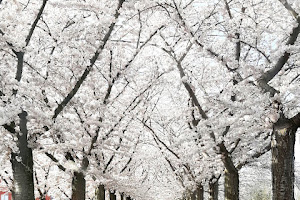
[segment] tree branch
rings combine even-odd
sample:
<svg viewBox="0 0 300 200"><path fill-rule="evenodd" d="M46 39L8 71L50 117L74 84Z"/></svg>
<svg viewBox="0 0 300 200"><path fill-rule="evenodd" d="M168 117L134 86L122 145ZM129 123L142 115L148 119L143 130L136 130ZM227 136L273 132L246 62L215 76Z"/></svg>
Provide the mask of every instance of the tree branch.
<svg viewBox="0 0 300 200"><path fill-rule="evenodd" d="M53 162L55 162L59 169L63 171L66 171L66 168L62 165L61 165L57 159L52 155L47 152L45 152L45 155L50 158Z"/></svg>
<svg viewBox="0 0 300 200"><path fill-rule="evenodd" d="M233 72L237 70L234 68L230 68L228 64L225 60L224 57L212 50L213 49L207 48L206 50L211 56L216 58L217 60L221 61L230 72ZM185 22L179 10L175 1L173 1L175 8L176 11L179 19L181 21L182 25L192 37L193 38L195 38L195 34L190 30L189 31L188 27ZM199 47L204 48L205 46L197 40L194 41Z"/></svg>
<svg viewBox="0 0 300 200"><path fill-rule="evenodd" d="M52 118L55 119L56 119L59 114L63 111L64 107L68 104L78 91L82 84L84 82L91 70L94 65L100 54L104 48L109 38L110 37L116 23L116 19L118 18L120 14L119 11L123 4L125 0L119 0L119 3L114 16L115 16L115 21L114 19L109 28L109 29L102 40L102 43L97 50L94 55L90 60L90 65L86 67L85 71L76 83L74 87L73 88L58 106L55 110Z"/></svg>
<svg viewBox="0 0 300 200"><path fill-rule="evenodd" d="M13 134L15 134L16 133L15 128L15 123L13 122L10 123L12 124L6 124L2 125L7 131Z"/></svg>
<svg viewBox="0 0 300 200"><path fill-rule="evenodd" d="M225 6L226 9L231 20L233 18L231 12L229 5L227 1L228 0L224 0Z"/></svg>
<svg viewBox="0 0 300 200"><path fill-rule="evenodd" d="M224 142L221 143L216 146L218 146L220 151L222 155L222 160L224 164L226 169L230 172L230 171L234 171L235 172L239 170L235 167L235 166L233 162L230 154L224 144Z"/></svg>
<svg viewBox="0 0 300 200"><path fill-rule="evenodd" d="M180 159L180 157L172 150L161 140L160 139L155 133L153 129L149 126L147 125L145 121L140 120L145 127L149 130L150 130L155 139L159 141L166 149L178 159Z"/></svg>
<svg viewBox="0 0 300 200"><path fill-rule="evenodd" d="M176 63L180 74L180 78L182 78L186 76L186 75L183 68L181 64L184 59L191 48L193 44L194 43L190 43L187 48L183 55L178 59L176 58L175 54L176 53L172 50L169 51L163 48L161 49L164 51L173 58ZM188 82L183 82L183 84L187 91L193 103L197 108L201 117L204 119L208 119L208 117L202 108L198 100L194 91L191 86ZM164 40L165 44L169 46L169 44ZM174 55L171 54L174 53Z"/></svg>
<svg viewBox="0 0 300 200"><path fill-rule="evenodd" d="M43 0L43 3L39 11L33 24L32 25L28 35L27 36L25 40L26 44L25 46L29 46L28 45L32 37L34 31L36 27L38 22L41 17L45 7L48 0Z"/></svg>
<svg viewBox="0 0 300 200"><path fill-rule="evenodd" d="M129 158L129 159L125 165L120 172L121 173L123 173L128 167L132 160L133 155L135 154L138 143L139 143L140 136L139 134L137 141L135 143L133 152L132 152L130 157Z"/></svg>
<svg viewBox="0 0 300 200"><path fill-rule="evenodd" d="M300 127L300 111L298 114L291 118L291 119L293 122L295 127L298 128Z"/></svg>
<svg viewBox="0 0 300 200"><path fill-rule="evenodd" d="M238 164L236 168L239 170L244 166L247 164L251 163L252 161L252 159L258 158L266 153L271 150L271 143L270 143L261 151L259 151L253 154L250 158L251 159L246 159L245 161Z"/></svg>
<svg viewBox="0 0 300 200"><path fill-rule="evenodd" d="M244 41L242 41L240 42L250 47L251 48L255 49L256 50L262 55L263 55L269 64L271 63L271 61L267 55L261 50L256 47L255 47L252 45Z"/></svg>
<svg viewBox="0 0 300 200"><path fill-rule="evenodd" d="M297 19L299 15L292 7L287 1L288 0L279 0L287 10L291 13L293 17L297 20Z"/></svg>
<svg viewBox="0 0 300 200"><path fill-rule="evenodd" d="M261 89L265 92L270 92L270 96L274 96L277 91L267 83L272 80L278 73L283 67L287 62L291 55L288 51L285 51L284 53L279 59L273 68L272 68L263 74L262 74L258 80L258 84ZM290 45L294 45L294 44L296 41L300 32L300 18L298 15L297 20L297 26L295 27L294 28L286 44L287 46Z"/></svg>
<svg viewBox="0 0 300 200"><path fill-rule="evenodd" d="M241 140L239 137L235 142L234 146L229 152L231 155L237 147Z"/></svg>

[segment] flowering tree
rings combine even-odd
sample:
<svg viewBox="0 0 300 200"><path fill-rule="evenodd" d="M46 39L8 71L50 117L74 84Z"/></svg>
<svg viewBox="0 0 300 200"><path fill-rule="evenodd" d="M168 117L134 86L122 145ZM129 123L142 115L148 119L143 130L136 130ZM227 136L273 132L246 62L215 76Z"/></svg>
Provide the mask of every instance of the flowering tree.
<svg viewBox="0 0 300 200"><path fill-rule="evenodd" d="M72 199L84 199L86 195L85 188L85 177L87 168L93 163L95 169L99 165L104 166L103 173L107 171L113 161L120 162L115 153L123 144L129 142L123 136L131 122L136 110L148 91L160 76L153 75L149 71L150 80L145 76L145 71L138 66L132 67L140 52L162 27L161 25L142 30L143 23L140 15L135 15L132 19L132 3L121 1L107 2L99 6L99 2L93 1L84 3L68 2L52 2L44 1L43 3L21 2L4 2L2 9L2 17L9 20L2 24L1 30L4 61L9 65L17 64L17 70L3 67L1 97L4 110L9 114L1 118L1 125L10 133L10 137L3 137L7 146L7 150L12 152L13 163L14 187L14 199L32 199L34 195L33 188L33 168L32 149L37 154L43 153L58 165L59 169L65 171L71 168L73 173L72 188ZM29 29L29 35L22 31L33 18L33 22ZM140 25L140 30L132 29L132 23L137 21ZM28 13L36 9L37 13ZM9 78L15 75L15 81ZM20 38L25 37L25 44ZM133 135L132 144L136 143ZM10 6L14 6L14 10L10 10ZM139 72L143 76L136 76ZM18 18L21 14L25 17ZM24 179L23 174L28 174Z"/></svg>
<svg viewBox="0 0 300 200"><path fill-rule="evenodd" d="M298 36L300 32L299 2L291 0L273 0L266 2L258 0L188 0L180 1L174 0L140 1L124 0L102 1L91 0L79 2L74 0L62 2L56 0L30 1L20 0L15 1L0 1L0 57L0 103L1 147L0 162L1 168L0 175L12 189L14 199L34 199L34 180L38 194L42 198L51 188L47 180L54 180L49 177L57 168L70 182L72 192L64 192L70 199L104 198L104 189L111 189L111 199L117 198L112 190L140 199L151 199L151 195L160 198L178 199L185 190L192 199L203 199L203 185L208 183L211 190L211 198L216 200L217 180L225 171L225 199L239 199L239 169L272 148L273 199L293 199L293 165L295 135L299 125L299 73ZM87 184L87 180L97 184L97 194L90 194L91 187ZM158 191L158 184L164 185L164 191Z"/></svg>
<svg viewBox="0 0 300 200"><path fill-rule="evenodd" d="M230 182L225 185L238 187L238 169L248 162L247 159L259 156L270 148L268 137L272 123L283 124L278 121L280 115L278 111L278 97L273 98L276 93L276 83L267 84L281 71L280 77L287 80L285 88L281 93L283 99L289 96L293 99L293 106L299 104L294 97L299 95L296 91L291 92L295 86L293 86L298 77L295 67L289 68L284 72L284 67L295 55L290 50L294 48L299 32L297 4L292 5L284 1L275 1L271 3L264 4L263 9L272 10L270 6L276 5L277 9L284 10L283 15L288 15L289 10L291 14L290 20L292 24L296 20L295 26L291 30L286 41L275 21L278 17L272 12L262 12L258 4L241 1L227 2L211 1L211 10L206 7L201 11L201 3L197 1L183 2L170 1L159 4L166 13L175 23L168 33L163 38L167 46L163 50L173 58L182 78L183 84L199 113L196 123L206 132L213 130L211 138L216 141L219 151L223 156L223 160L226 170L232 178L224 179ZM215 72L210 75L216 75L217 79L212 81L213 84L221 83L221 89L217 90L214 84L212 88L204 84L203 91L197 91L192 77L208 77L199 74L195 75L200 58L196 59L198 64L190 65L192 69L182 67L185 59L192 62L196 54L191 50L193 45L205 53L201 58L212 57L201 62L204 63L209 62L216 66L220 62L226 72L227 80L220 81L220 75ZM290 147L290 151L282 150L283 155L287 151L290 156L285 155L278 161L278 149L275 154L273 147L273 154L278 162L289 162L288 166L293 167L293 160L287 161L286 158L293 158L293 144L292 139L290 144L282 145ZM275 193L282 190L279 182L283 183L275 171L285 169L281 166L277 170L273 170L274 185L274 198L282 199L287 193L280 195ZM293 127L294 133L289 135L294 138L295 131L299 125L298 121L299 115L296 110L293 117L289 120L284 120L288 127ZM234 188L225 190L225 194L228 199L238 199L238 188ZM209 121L210 115L215 114L214 108L218 108L222 117L214 118L214 123ZM276 45L280 46L281 43L285 43L289 49L283 49L273 50ZM243 159L238 161L236 167L231 158L234 154ZM208 100L202 103L198 100L198 95L209 96ZM291 104L285 104L285 116L289 114ZM238 155L247 155L239 150L245 150L251 154L246 159ZM261 27L266 23L270 24L268 28L272 30L272 33ZM289 187L285 187L286 192L294 186L292 182ZM198 124L200 118L205 120L204 124ZM286 172L293 173L293 168L288 168ZM274 34L281 39L273 41ZM269 56L274 50L278 56ZM214 110L208 107L212 101ZM256 105L255 111L250 107ZM269 16L267 21L261 21ZM204 106L209 108L204 111ZM210 129L204 129L205 125ZM259 5L264 3L258 1ZM175 29L176 34L172 35ZM289 180L293 180L291 175ZM188 57L189 53L193 56ZM278 165L274 162L273 166ZM217 131L221 132L216 135Z"/></svg>

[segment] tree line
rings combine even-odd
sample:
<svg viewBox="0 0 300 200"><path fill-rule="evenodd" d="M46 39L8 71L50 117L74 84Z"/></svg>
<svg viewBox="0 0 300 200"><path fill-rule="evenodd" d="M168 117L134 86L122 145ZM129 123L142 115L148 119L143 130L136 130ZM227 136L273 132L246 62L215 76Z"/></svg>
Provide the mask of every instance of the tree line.
<svg viewBox="0 0 300 200"><path fill-rule="evenodd" d="M0 26L1 44L0 84L1 130L0 177L12 192L14 200L44 199L49 191L73 200L92 199L104 200L106 190L110 199L116 199L116 193L123 199L204 199L204 186L209 185L209 199L218 200L218 180L224 176L225 200L239 200L239 173L240 169L271 150L272 190L273 200L294 200L294 151L296 131L300 125L299 94L299 39L300 27L299 4L281 0L263 1L229 0L194 0L178 1L174 0L138 1L117 0L113 1L76 1L58 2L47 0L40 1L0 1L1 17L3 22ZM52 173L56 173L68 181L69 187L58 185Z"/></svg>

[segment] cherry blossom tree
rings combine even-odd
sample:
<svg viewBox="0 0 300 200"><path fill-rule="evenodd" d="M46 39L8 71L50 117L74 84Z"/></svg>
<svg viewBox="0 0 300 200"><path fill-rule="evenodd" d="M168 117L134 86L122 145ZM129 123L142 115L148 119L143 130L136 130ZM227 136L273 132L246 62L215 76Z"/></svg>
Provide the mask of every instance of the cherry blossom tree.
<svg viewBox="0 0 300 200"><path fill-rule="evenodd" d="M212 136L213 140L215 138L222 142L217 142L220 151L224 157L223 161L226 169L225 172L232 172L233 180L225 185L236 188L228 188L228 193L226 195L228 199L238 199L238 169L234 165L231 159L232 153L237 149L242 149L246 146L245 150L249 151L249 147L253 141L251 149L258 146L258 151L251 155L250 158L257 157L270 148L269 142L263 142L268 140L268 127L264 127L263 117L267 119L267 123L276 123L279 116L276 105L272 107L273 102L277 101L274 95L279 92L268 84L284 66L292 55L289 50L281 50L278 55L271 58L267 55L271 53L275 44L271 43L273 35L282 35L278 26L274 21L278 18L273 12L265 13L260 10L255 3L251 3L242 1L233 1L229 2L211 1L212 6L210 10L206 7L200 12L199 2L192 1L187 4L182 2L170 1L159 4L175 22L175 28L177 35L172 35L172 39L175 38L175 42L171 43L166 41L168 47L163 50L174 58L180 73L184 86L194 102L193 102L199 112L199 117L207 121L208 117L198 100L192 89L191 84L187 81L189 76L186 76L182 63L193 44L204 51L208 55L221 64L229 73L229 78L233 83L219 91L218 101L229 103L225 96L237 106L241 104L238 110L239 116L236 116L236 111L232 110L234 106L219 107L223 109L229 108L227 115L231 117L220 117L220 121L217 121L217 127L222 127L223 119L228 119L232 117L237 123L235 125L227 121L223 126L225 130L220 136ZM285 10L284 16L289 14L285 11L290 11L291 15L291 23L293 23L293 16L298 21L298 16L297 12L293 7L297 6L284 1L275 1L262 7L265 8L276 5L277 9ZM287 45L294 45L299 32L297 22L288 37L287 42L284 38L276 40L277 44L284 43ZM268 32L264 29L259 27L260 23L259 19L269 15L269 27L273 32ZM288 145L284 145L291 147L290 151L283 150L282 153L289 152L289 156L285 155L282 161L291 163L287 166L293 166L293 161L284 161L284 159L293 157L293 147L292 142ZM275 194L275 191L283 191L278 188L280 184L274 182L274 198L281 199L288 194ZM244 131L240 132L239 126L252 132L253 140L250 136L244 137L240 137ZM287 84L286 87L293 88L292 84L298 76L293 72L289 72L293 78L288 79L293 81ZM297 117L297 111L293 118L290 127L298 127ZM246 107L251 108L252 103L258 106L252 114L248 112ZM185 48L186 52L180 53L178 58L173 48L177 46L177 52ZM191 44L182 45L184 38L189 38ZM223 144L228 141L227 145L234 145L230 150ZM248 161L239 161L238 168L244 165L240 163L248 163ZM284 188L288 192L293 186L292 181L290 186ZM237 138L232 138L231 131L236 133ZM273 173L273 178L278 180L278 174ZM275 153L273 160L277 160L278 153ZM289 173L293 173L293 168L288 168ZM257 23L256 24L246 21L250 19ZM209 88L209 92L214 91L216 88ZM195 73L196 69L192 69L190 74ZM263 140L255 141L259 136ZM182 31L185 37L179 36ZM279 167L278 171L282 171L283 167ZM192 58L188 58L187 61L191 62ZM197 20L202 17L202 22ZM221 136L225 137L224 143ZM230 135L230 141L226 138ZM228 17L223 16L225 12ZM205 21L210 25L206 26ZM254 19L251 14L255 14ZM293 180L291 175L289 180ZM261 33L258 37L257 32ZM209 103L205 102L206 107ZM212 131L215 135L216 130ZM298 95L297 92L292 95ZM289 192L291 196L293 192ZM246 143L239 143L242 141Z"/></svg>
<svg viewBox="0 0 300 200"><path fill-rule="evenodd" d="M223 175L225 179L225 199L239 200L239 170L271 149L272 155L273 199L293 199L294 175L294 156L295 134L300 124L299 95L299 58L300 6L297 0L272 0L268 1L254 0L156 0L70 1L45 0L40 1L0 1L0 120L1 130L0 177L12 189L14 199L34 199L35 195L44 198L47 192L56 191L56 196L63 195L73 200L89 198L105 199L105 190L112 199L130 197L137 199L179 199L183 197L194 199L203 199L203 187L208 184L211 199L217 199L218 179ZM56 172L61 174L68 183L68 187L58 188Z"/></svg>

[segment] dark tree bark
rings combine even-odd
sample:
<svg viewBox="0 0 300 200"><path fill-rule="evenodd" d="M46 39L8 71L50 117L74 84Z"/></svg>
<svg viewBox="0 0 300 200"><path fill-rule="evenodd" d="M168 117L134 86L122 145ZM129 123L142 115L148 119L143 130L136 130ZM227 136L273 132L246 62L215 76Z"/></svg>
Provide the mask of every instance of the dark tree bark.
<svg viewBox="0 0 300 200"><path fill-rule="evenodd" d="M116 200L116 196L114 191L110 191L109 196L110 196L110 200Z"/></svg>
<svg viewBox="0 0 300 200"><path fill-rule="evenodd" d="M225 200L238 200L239 198L239 176L238 171L234 168L226 168L225 171Z"/></svg>
<svg viewBox="0 0 300 200"><path fill-rule="evenodd" d="M86 67L83 73L79 79L77 81L75 85L72 89L59 105L57 107L54 112L54 114L52 118L55 120L58 116L63 110L65 106L69 103L76 94L81 86L88 76L96 62L103 49L105 48L105 46L111 35L115 26L116 22L115 20L118 19L118 18L120 14L120 9L122 6L125 0L119 0L118 2L118 6L114 15L115 19L110 25L109 28L104 37L101 44L96 51L93 56L90 60L90 64Z"/></svg>
<svg viewBox="0 0 300 200"><path fill-rule="evenodd" d="M193 191L195 192L191 193L191 197L190 195L191 199L192 200L196 200L196 195L197 191Z"/></svg>
<svg viewBox="0 0 300 200"><path fill-rule="evenodd" d="M132 200L129 196L125 197L127 196L123 193L121 195L121 200Z"/></svg>
<svg viewBox="0 0 300 200"><path fill-rule="evenodd" d="M218 144L220 151L222 154L222 160L225 167L225 184L224 188L225 192L225 200L239 200L239 175L238 170L235 166L233 162L230 154L227 150L223 142L222 144Z"/></svg>
<svg viewBox="0 0 300 200"><path fill-rule="evenodd" d="M214 178L210 180L209 185L209 200L218 200L218 191L219 187L218 182L219 179L215 180L213 180Z"/></svg>
<svg viewBox="0 0 300 200"><path fill-rule="evenodd" d="M81 172L74 172L72 182L72 200L85 200L86 184L86 182L84 174Z"/></svg>
<svg viewBox="0 0 300 200"><path fill-rule="evenodd" d="M6 129L17 137L17 146L20 152L11 152L11 161L13 173L14 183L12 194L14 200L34 200L34 192L33 169L33 162L32 149L28 147L28 144L27 113L26 111L22 111L19 115L20 123L20 132L15 132L15 122L13 122L9 125L5 124L4 127ZM23 72L24 60L24 56L25 52L20 52L16 51L13 44L7 43L11 48L13 52L17 58L17 68L15 78L20 83L22 76ZM27 47L38 23L41 17L47 2L47 0L43 0L43 3L33 23L27 36L25 41ZM16 95L18 91L13 89L13 94ZM0 31L1 35L3 36L5 32Z"/></svg>
<svg viewBox="0 0 300 200"><path fill-rule="evenodd" d="M96 200L105 200L105 190L104 185L100 184L96 190Z"/></svg>
<svg viewBox="0 0 300 200"><path fill-rule="evenodd" d="M197 194L197 200L204 200L204 189L202 185L198 185L197 188L196 192Z"/></svg>
<svg viewBox="0 0 300 200"><path fill-rule="evenodd" d="M27 112L23 111L19 114L20 124L20 133L15 133L18 139L17 144L19 151L18 153L11 153L11 159L13 174L14 182L14 186L12 194L14 200L34 200L34 189L33 168L33 164L32 149L28 147L28 143L27 139L28 135L27 124Z"/></svg>
<svg viewBox="0 0 300 200"><path fill-rule="evenodd" d="M273 200L294 200L294 157L295 135L298 126L291 120L281 117L278 121L274 126L273 130L272 143L272 182Z"/></svg>

